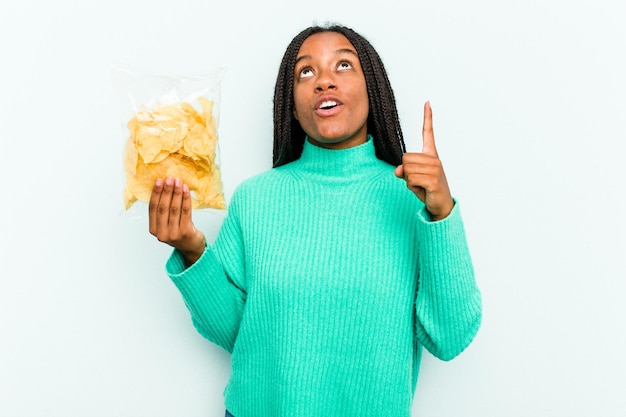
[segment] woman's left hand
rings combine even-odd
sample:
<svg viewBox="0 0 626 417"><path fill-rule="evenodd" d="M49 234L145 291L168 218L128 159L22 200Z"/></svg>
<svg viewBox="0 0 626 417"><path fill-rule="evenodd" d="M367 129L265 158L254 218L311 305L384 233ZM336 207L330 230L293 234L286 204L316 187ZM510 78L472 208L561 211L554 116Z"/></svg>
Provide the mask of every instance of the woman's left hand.
<svg viewBox="0 0 626 417"><path fill-rule="evenodd" d="M401 164L395 170L395 175L405 180L408 188L423 202L433 221L440 220L448 216L454 206L454 204L444 171L436 149L432 124L432 110L429 102L426 102L424 107L423 138L423 147L421 153L404 153Z"/></svg>

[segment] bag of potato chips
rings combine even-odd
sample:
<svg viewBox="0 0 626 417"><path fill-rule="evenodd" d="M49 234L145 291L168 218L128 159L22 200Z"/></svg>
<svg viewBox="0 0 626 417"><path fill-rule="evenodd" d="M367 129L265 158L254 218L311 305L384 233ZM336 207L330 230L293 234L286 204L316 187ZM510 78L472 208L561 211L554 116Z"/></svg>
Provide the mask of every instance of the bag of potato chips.
<svg viewBox="0 0 626 417"><path fill-rule="evenodd" d="M225 68L217 68L205 73L182 76L172 76L156 74L140 74L114 67L114 75L122 100L122 122L127 128L123 157L125 178L123 200L125 211L140 203L148 203L156 179L169 177L182 179L191 190L193 209L216 209L221 210L226 209L219 164L218 129L220 102L220 88Z"/></svg>

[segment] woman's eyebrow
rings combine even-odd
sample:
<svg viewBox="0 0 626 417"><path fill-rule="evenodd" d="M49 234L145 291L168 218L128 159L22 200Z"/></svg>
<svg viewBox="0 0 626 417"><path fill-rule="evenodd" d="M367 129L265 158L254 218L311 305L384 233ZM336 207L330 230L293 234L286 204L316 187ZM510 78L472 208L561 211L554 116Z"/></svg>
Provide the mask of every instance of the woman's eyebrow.
<svg viewBox="0 0 626 417"><path fill-rule="evenodd" d="M348 48L342 48L335 51L334 50L335 55L346 54L350 54L358 58L358 54L353 50ZM296 58L295 64L297 65L300 61L308 59L312 59L312 55L303 55L301 56Z"/></svg>
<svg viewBox="0 0 626 417"><path fill-rule="evenodd" d="M296 66L300 61L313 58L310 56L312 55L302 55L304 56L297 57L295 62Z"/></svg>
<svg viewBox="0 0 626 417"><path fill-rule="evenodd" d="M352 49L347 48L343 48L335 51L335 54L342 54L347 53L352 55L356 57L358 57L358 54Z"/></svg>

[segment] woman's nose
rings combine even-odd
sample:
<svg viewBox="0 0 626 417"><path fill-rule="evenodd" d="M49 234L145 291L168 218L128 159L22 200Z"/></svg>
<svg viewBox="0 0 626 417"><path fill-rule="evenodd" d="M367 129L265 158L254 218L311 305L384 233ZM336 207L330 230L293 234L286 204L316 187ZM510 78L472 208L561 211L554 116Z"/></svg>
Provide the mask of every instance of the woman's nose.
<svg viewBox="0 0 626 417"><path fill-rule="evenodd" d="M332 89L336 88L335 82L331 72L329 71L324 71L326 72L322 72L318 78L316 86L316 90L319 91L323 91L328 89Z"/></svg>

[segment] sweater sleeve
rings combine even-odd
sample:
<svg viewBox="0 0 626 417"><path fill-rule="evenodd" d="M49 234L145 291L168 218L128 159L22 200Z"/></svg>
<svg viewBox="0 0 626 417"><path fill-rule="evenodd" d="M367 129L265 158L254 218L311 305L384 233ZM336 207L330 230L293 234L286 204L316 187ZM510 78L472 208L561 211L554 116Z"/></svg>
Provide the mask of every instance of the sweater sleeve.
<svg viewBox="0 0 626 417"><path fill-rule="evenodd" d="M458 204L456 203L450 215L441 221L432 222L424 208L419 212L418 233L419 238L418 291L416 299L416 334L423 346L435 356L443 360L451 360L462 352L473 340L480 326L482 315L482 306L481 295L475 281L474 271Z"/></svg>
<svg viewBox="0 0 626 417"><path fill-rule="evenodd" d="M237 218L231 207L231 209L221 228L214 245L208 246L202 256L190 267L186 268L181 254L175 249L166 264L166 271L180 292L196 329L204 337L222 347L228 352L232 352L243 314L246 297L244 252L242 236Z"/></svg>

